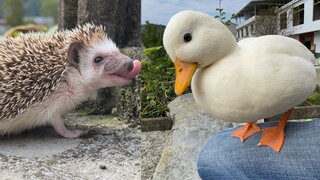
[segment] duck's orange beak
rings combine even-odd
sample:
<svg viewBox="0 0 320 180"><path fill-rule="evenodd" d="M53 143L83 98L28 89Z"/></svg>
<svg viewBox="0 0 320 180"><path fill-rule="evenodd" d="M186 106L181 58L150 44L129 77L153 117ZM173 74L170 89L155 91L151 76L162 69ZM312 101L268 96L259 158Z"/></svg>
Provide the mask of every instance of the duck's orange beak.
<svg viewBox="0 0 320 180"><path fill-rule="evenodd" d="M187 89L190 84L192 77L197 67L197 63L193 63L183 62L179 59L177 58L174 63L175 67L176 76L175 85L175 92L178 96L180 95Z"/></svg>

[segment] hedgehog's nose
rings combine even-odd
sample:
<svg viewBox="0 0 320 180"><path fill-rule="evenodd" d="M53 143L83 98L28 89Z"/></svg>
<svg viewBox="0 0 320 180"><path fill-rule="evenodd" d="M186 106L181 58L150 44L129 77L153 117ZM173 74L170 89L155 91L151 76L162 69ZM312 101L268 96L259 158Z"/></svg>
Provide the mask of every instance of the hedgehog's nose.
<svg viewBox="0 0 320 180"><path fill-rule="evenodd" d="M130 61L128 64L127 70L129 71L129 72L133 70L134 66L133 61Z"/></svg>

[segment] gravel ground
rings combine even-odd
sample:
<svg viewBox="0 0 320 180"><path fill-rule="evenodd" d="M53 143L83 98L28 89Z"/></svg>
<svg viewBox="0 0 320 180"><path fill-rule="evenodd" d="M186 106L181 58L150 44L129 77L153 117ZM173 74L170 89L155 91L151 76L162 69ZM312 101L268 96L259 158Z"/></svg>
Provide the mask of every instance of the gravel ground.
<svg viewBox="0 0 320 180"><path fill-rule="evenodd" d="M131 179L129 180L141 179L140 165L141 153L140 149L141 143L141 132L136 128L129 128L128 125L112 117L100 116L86 116L70 115L68 117L70 126L89 130L88 136L77 139L66 139L62 138L50 127L46 127L32 130L17 136L3 137L0 138L0 179L73 179L93 179L122 180Z"/></svg>

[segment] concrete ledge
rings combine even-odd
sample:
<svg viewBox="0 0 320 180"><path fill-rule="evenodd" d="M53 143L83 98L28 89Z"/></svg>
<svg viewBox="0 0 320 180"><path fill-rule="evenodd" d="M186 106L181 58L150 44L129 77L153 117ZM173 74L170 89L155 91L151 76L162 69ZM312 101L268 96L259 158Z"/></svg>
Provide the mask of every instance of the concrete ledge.
<svg viewBox="0 0 320 180"><path fill-rule="evenodd" d="M319 118L320 116L320 105L315 105L313 106L309 106L295 107L292 114L289 119L308 119ZM264 119L267 121L277 121L281 119L284 114L285 113L281 114L268 118Z"/></svg>
<svg viewBox="0 0 320 180"><path fill-rule="evenodd" d="M157 131L161 130L162 131L167 130L171 130L173 124L173 120L169 117L163 117L159 118L145 118L141 119L141 130L142 132L151 131Z"/></svg>

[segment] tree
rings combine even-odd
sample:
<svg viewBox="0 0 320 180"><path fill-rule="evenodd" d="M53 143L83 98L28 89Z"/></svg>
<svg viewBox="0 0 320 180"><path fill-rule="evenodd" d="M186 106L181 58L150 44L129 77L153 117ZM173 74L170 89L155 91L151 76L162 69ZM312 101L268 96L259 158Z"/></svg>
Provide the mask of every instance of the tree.
<svg viewBox="0 0 320 180"><path fill-rule="evenodd" d="M222 8L216 8L216 12L217 10L219 14L215 16L215 18L220 20L221 22L225 22L223 21L227 18L225 16L226 12L222 10L224 9Z"/></svg>
<svg viewBox="0 0 320 180"><path fill-rule="evenodd" d="M227 20L229 21L224 20L226 19L226 13L222 8L218 8L215 10L219 12L219 15L216 15L215 18L220 20L220 23L221 21L224 25L229 26L230 26L231 22L232 17L233 18L235 17L233 13L231 19Z"/></svg>
<svg viewBox="0 0 320 180"><path fill-rule="evenodd" d="M54 21L56 22L58 12L57 8L58 10L58 1L56 0L42 0L40 14L43 16L49 17L53 17Z"/></svg>
<svg viewBox="0 0 320 180"><path fill-rule="evenodd" d="M265 9L260 11L258 15L256 15L255 24L255 35L257 36L270 35L274 34L278 34L278 24L277 15L275 9L276 8L268 8L270 9Z"/></svg>
<svg viewBox="0 0 320 180"><path fill-rule="evenodd" d="M2 8L4 12L4 18L7 24L8 24L11 26L15 26L23 24L23 14L24 16L23 4L22 0L4 0Z"/></svg>
<svg viewBox="0 0 320 180"><path fill-rule="evenodd" d="M148 21L146 21L146 24L142 26L141 33L141 40L145 48L160 46L162 45L162 38L165 28L165 26L161 25L153 24Z"/></svg>
<svg viewBox="0 0 320 180"><path fill-rule="evenodd" d="M224 25L229 26L231 25L231 21L232 19L236 19L238 17L234 14L232 14L231 19L230 18L227 22L226 19L226 13L221 6L221 4L222 0L219 0L219 8L216 8L216 11L218 11L218 15L214 16L215 18L220 20L220 23L221 21Z"/></svg>
<svg viewBox="0 0 320 180"><path fill-rule="evenodd" d="M236 19L236 15L234 14L233 13L231 19L228 20L226 22L226 16L225 18L226 12L222 9L224 8L216 8L216 11L218 11L218 15L215 16L216 19L220 20L220 22L221 22L227 26L230 26L231 22L231 20L232 19Z"/></svg>
<svg viewBox="0 0 320 180"><path fill-rule="evenodd" d="M293 18L293 16L287 16L287 12L282 14L281 13L279 18L277 12L277 7L270 7L272 8L262 10L258 12L256 16L255 23L255 36L272 35L281 34L279 35L284 35L288 36L292 33L292 29L288 28L287 26L288 22L292 22Z"/></svg>

